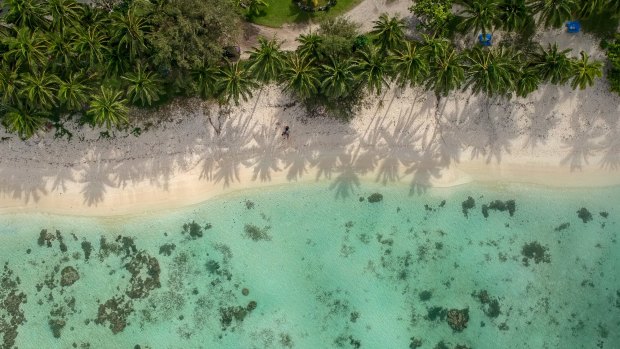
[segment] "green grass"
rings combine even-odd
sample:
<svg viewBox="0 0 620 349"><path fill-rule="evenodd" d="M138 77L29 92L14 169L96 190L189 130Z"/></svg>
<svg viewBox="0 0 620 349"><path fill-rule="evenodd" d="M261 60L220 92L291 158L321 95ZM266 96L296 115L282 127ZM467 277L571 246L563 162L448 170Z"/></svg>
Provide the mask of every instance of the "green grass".
<svg viewBox="0 0 620 349"><path fill-rule="evenodd" d="M261 15L251 18L250 21L257 24L272 27L280 27L284 24L289 23L304 23L310 20L320 20L326 18L339 16L349 10L363 0L338 0L336 5L327 11L323 11L312 13L302 12L292 0L267 0L270 6L266 8Z"/></svg>

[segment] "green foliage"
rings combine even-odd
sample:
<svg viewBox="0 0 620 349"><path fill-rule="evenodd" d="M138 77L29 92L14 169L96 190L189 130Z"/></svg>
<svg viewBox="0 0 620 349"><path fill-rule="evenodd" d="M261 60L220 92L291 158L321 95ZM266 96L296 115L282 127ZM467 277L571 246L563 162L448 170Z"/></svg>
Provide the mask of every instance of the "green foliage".
<svg viewBox="0 0 620 349"><path fill-rule="evenodd" d="M374 24L373 29L370 33L374 41L380 48L381 52L386 53L390 51L393 51L399 48L405 40L404 31L406 27L403 20L396 17L388 17L386 13L380 15L379 19L373 22Z"/></svg>
<svg viewBox="0 0 620 349"><path fill-rule="evenodd" d="M423 83L427 79L429 71L429 66L426 54L423 50L421 45L413 42L406 42L403 49L396 52L396 55L391 57L397 83L402 87L408 85L412 87Z"/></svg>
<svg viewBox="0 0 620 349"><path fill-rule="evenodd" d="M609 67L607 77L611 90L620 94L620 34L616 34L615 40L607 43L606 46L606 51L607 57L609 61Z"/></svg>
<svg viewBox="0 0 620 349"><path fill-rule="evenodd" d="M566 21L571 19L573 13L577 8L577 0L531 0L531 7L533 14L539 14L541 23L547 28L551 27L556 28L560 28Z"/></svg>
<svg viewBox="0 0 620 349"><path fill-rule="evenodd" d="M131 102L143 106L149 106L154 102L158 101L160 95L163 95L162 84L162 80L157 75L157 74L151 71L147 71L145 67L139 64L134 72L123 75L122 78L127 84L127 96Z"/></svg>
<svg viewBox="0 0 620 349"><path fill-rule="evenodd" d="M518 60L517 55L504 47L488 48L484 48L477 46L465 53L466 61L466 65L465 88L471 88L474 94L482 92L488 96L502 95L505 96L513 92L519 71Z"/></svg>
<svg viewBox="0 0 620 349"><path fill-rule="evenodd" d="M534 19L531 14L530 7L526 4L526 0L503 0L499 3L498 8L499 12L498 17L499 22L502 28L508 31L522 32L534 25Z"/></svg>
<svg viewBox="0 0 620 349"><path fill-rule="evenodd" d="M327 19L321 23L318 33L321 37L318 43L317 52L317 58L322 58L329 57L337 59L346 59L351 57L353 46L354 48L355 41L359 34L359 25L345 18L337 18Z"/></svg>
<svg viewBox="0 0 620 349"><path fill-rule="evenodd" d="M268 83L279 78L284 62L284 55L280 48L280 44L276 39L268 40L263 37L259 37L259 46L254 48L250 53L250 56L248 60L248 66L251 73L258 81Z"/></svg>
<svg viewBox="0 0 620 349"><path fill-rule="evenodd" d="M233 62L225 65L219 72L219 77L216 88L217 93L221 101L227 103L234 102L237 106L240 100L246 101L252 97L252 90L259 86L252 77L248 69L245 68L244 65L237 62Z"/></svg>
<svg viewBox="0 0 620 349"><path fill-rule="evenodd" d="M47 114L46 112L24 105L22 105L9 107L4 116L3 121L4 124L10 132L14 132L18 134L20 138L25 139L32 137L44 125Z"/></svg>
<svg viewBox="0 0 620 349"><path fill-rule="evenodd" d="M319 78L319 70L314 64L313 58L307 58L310 56L296 53L292 53L287 59L283 73L284 91L291 93L298 98L302 100L305 100L317 94L320 83Z"/></svg>
<svg viewBox="0 0 620 349"><path fill-rule="evenodd" d="M589 86L593 86L595 78L598 78L602 76L602 63L596 61L590 63L588 54L583 51L580 52L581 59L577 59L571 62L572 64L573 75L571 83L572 88L575 89L578 87L582 90Z"/></svg>
<svg viewBox="0 0 620 349"><path fill-rule="evenodd" d="M540 77L543 82L550 82L554 84L563 84L567 82L571 75L572 71L571 72L572 65L570 60L567 55L570 49L560 51L557 46L557 44L549 44L546 50L541 46L539 45L537 49L532 55L530 62L531 67Z"/></svg>
<svg viewBox="0 0 620 349"><path fill-rule="evenodd" d="M123 95L122 91L101 86L100 93L92 97L90 104L90 108L87 113L92 119L93 123L99 126L105 125L108 130L113 126L119 127L129 123L126 104L127 101L121 96Z"/></svg>
<svg viewBox="0 0 620 349"><path fill-rule="evenodd" d="M153 62L157 65L174 69L178 68L188 71L199 68L206 63L217 63L222 57L224 47L233 45L241 27L237 6L230 0L205 1L201 0L177 0L161 2L160 8L154 9L151 17L153 32L145 34L145 39L153 45Z"/></svg>
<svg viewBox="0 0 620 349"><path fill-rule="evenodd" d="M423 29L429 33L444 36L447 34L448 25L454 16L451 11L452 10L453 0L416 0L410 8L410 11L421 20L421 29Z"/></svg>
<svg viewBox="0 0 620 349"><path fill-rule="evenodd" d="M492 30L498 22L499 16L499 0L459 0L459 3L463 6L463 10L459 13L460 19L459 28L465 32L472 32L476 34L480 33L485 34Z"/></svg>

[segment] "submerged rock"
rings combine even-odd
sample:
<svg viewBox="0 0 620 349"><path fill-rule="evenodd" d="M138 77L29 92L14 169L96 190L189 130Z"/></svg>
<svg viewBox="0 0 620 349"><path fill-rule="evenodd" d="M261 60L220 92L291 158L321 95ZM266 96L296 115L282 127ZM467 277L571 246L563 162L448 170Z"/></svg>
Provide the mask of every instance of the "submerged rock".
<svg viewBox="0 0 620 349"><path fill-rule="evenodd" d="M52 331L54 338L60 338L61 336L61 331L64 327L66 325L66 321L65 321L61 319L51 319L47 322L49 326Z"/></svg>
<svg viewBox="0 0 620 349"><path fill-rule="evenodd" d="M592 214L584 207L581 208L581 209L577 211L578 217L579 218L584 222L582 223L587 223L593 219Z"/></svg>
<svg viewBox="0 0 620 349"><path fill-rule="evenodd" d="M474 208L475 206L475 200L470 196L469 195L468 199L462 202L462 211L465 217L468 217L468 212L469 210Z"/></svg>
<svg viewBox="0 0 620 349"><path fill-rule="evenodd" d="M368 202L372 203L376 203L382 201L383 199L383 195L379 193L373 193L367 198Z"/></svg>
<svg viewBox="0 0 620 349"><path fill-rule="evenodd" d="M61 278L60 282L62 287L70 286L80 279L79 273L78 272L75 268L71 266L66 266L68 267L63 268L61 272Z"/></svg>
<svg viewBox="0 0 620 349"><path fill-rule="evenodd" d="M536 264L538 264L542 262L546 263L550 263L550 256L548 253L548 248L544 246L537 242L533 242L523 245L521 253L523 257L522 261L525 266L529 266L529 261L533 259Z"/></svg>
<svg viewBox="0 0 620 349"><path fill-rule="evenodd" d="M459 332L463 331L467 326L469 319L468 308L464 309L450 309L447 313L447 321L450 326L454 331Z"/></svg>
<svg viewBox="0 0 620 349"><path fill-rule="evenodd" d="M125 267L131 274L130 287L125 293L131 298L143 298L147 297L150 291L161 286L159 278L160 276L160 266L158 260L144 251L140 251Z"/></svg>
<svg viewBox="0 0 620 349"><path fill-rule="evenodd" d="M97 318L95 321L96 324L104 325L105 322L109 322L109 327L114 335L124 330L127 325L127 319L134 310L130 301L125 301L124 297L116 297L106 301L105 303L99 305L98 314Z"/></svg>

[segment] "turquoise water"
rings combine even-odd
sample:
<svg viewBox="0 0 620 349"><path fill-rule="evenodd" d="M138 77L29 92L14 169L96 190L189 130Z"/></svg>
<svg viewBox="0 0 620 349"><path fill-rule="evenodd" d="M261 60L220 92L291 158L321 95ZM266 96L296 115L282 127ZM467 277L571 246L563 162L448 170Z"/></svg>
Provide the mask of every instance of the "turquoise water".
<svg viewBox="0 0 620 349"><path fill-rule="evenodd" d="M513 184L464 186L446 189L430 189L422 195L410 195L408 187L362 183L355 196L340 197L324 183L288 186L234 193L192 207L145 216L98 219L37 214L0 216L1 229L0 254L4 267L0 288L0 348L493 348L619 348L620 344L620 252L619 244L620 188L558 190ZM382 194L382 201L371 203L367 198L374 193ZM475 206L465 210L470 196Z"/></svg>

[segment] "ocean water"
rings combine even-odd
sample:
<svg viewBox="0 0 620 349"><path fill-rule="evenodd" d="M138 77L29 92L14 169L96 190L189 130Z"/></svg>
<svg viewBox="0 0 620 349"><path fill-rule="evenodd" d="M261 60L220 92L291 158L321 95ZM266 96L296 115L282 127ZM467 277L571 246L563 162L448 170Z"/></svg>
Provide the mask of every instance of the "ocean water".
<svg viewBox="0 0 620 349"><path fill-rule="evenodd" d="M411 195L408 186L362 183L353 195L344 197L324 183L291 185L232 193L195 206L140 216L104 218L67 217L44 214L19 214L0 216L0 258L3 265L0 293L0 348L462 348L620 348L620 247L618 243L620 211L620 187L589 189L555 189L517 184L473 184L450 188L433 188L420 195Z"/></svg>

